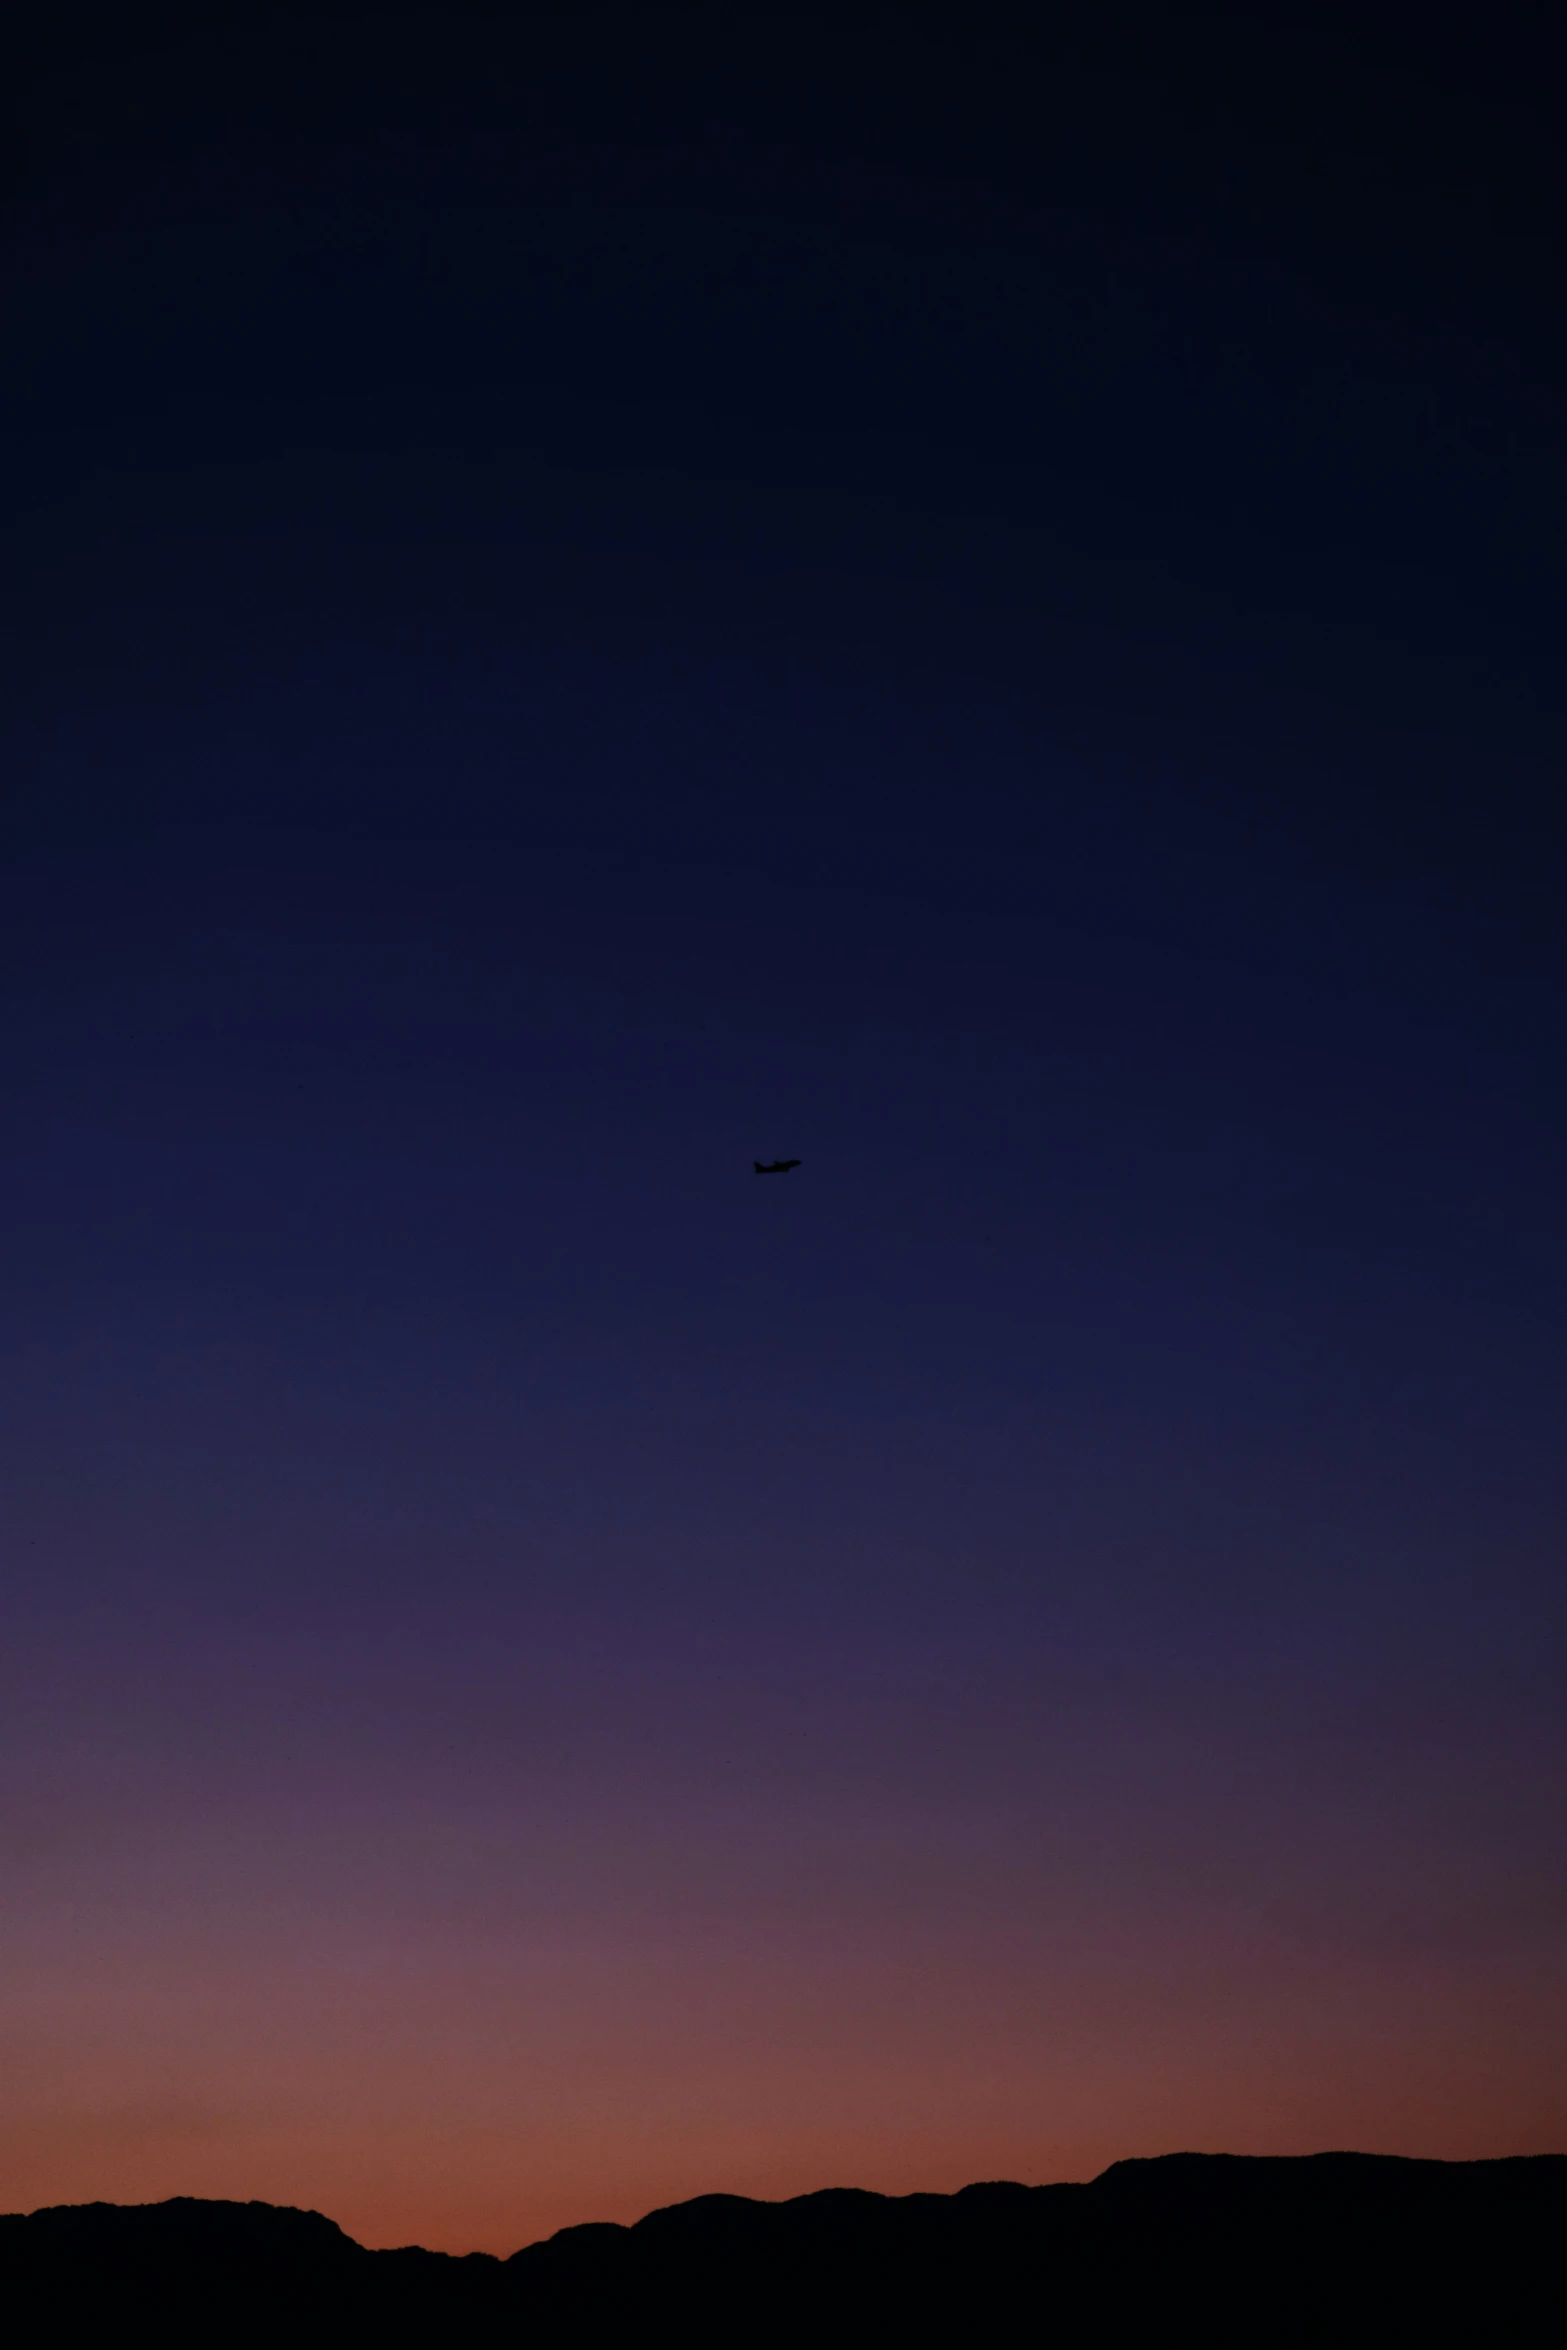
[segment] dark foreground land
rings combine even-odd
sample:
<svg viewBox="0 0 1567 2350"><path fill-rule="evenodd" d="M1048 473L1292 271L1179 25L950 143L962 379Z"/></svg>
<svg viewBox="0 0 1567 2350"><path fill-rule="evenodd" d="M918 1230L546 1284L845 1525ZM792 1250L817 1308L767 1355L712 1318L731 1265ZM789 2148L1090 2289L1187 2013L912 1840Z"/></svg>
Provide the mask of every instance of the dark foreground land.
<svg viewBox="0 0 1567 2350"><path fill-rule="evenodd" d="M1088 2185L976 2184L954 2195L893 2198L835 2189L772 2205L718 2194L653 2212L634 2226L577 2226L506 2258L363 2249L320 2214L270 2206L179 2199L149 2206L67 2205L0 2218L0 2320L17 2343L141 2340L511 2343L839 2341L1305 2343L1463 2341L1495 2345L1544 2339L1558 2325L1567 2202L1567 2155L1457 2164L1329 2153L1302 2159L1183 2155L1119 2163Z"/></svg>

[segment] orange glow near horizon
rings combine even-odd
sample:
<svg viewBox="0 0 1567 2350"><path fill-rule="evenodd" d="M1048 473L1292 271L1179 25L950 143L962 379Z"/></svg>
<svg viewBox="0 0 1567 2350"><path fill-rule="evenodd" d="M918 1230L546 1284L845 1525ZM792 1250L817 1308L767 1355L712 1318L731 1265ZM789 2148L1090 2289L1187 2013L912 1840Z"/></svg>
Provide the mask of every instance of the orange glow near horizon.
<svg viewBox="0 0 1567 2350"><path fill-rule="evenodd" d="M194 2194L320 2208L363 2242L506 2253L559 2227L591 2219L632 2220L654 2206L716 2189L773 2199L837 2183L889 2191L951 2190L977 2177L1088 2178L1118 2158L1187 2148L1285 2154L1339 2147L1456 2158L1552 2150L1559 2141L1541 2037L1554 1997L1546 1967L1486 1965L1456 1942L1412 1952L1405 1929L1337 1944L1283 1909L1264 1927L1195 1904L1158 1906L1063 1884L1059 1917L987 1898L960 1917L842 1879L811 1920L788 1914L799 1882L690 1923L604 1918L475 1927L468 1953L455 1920L415 1922L400 1898L382 1918L334 1916L325 1897L289 1921L281 1882L221 1931L182 1920L124 1914L115 1964L40 1948L12 1982L7 2104L0 2135L0 2208Z"/></svg>

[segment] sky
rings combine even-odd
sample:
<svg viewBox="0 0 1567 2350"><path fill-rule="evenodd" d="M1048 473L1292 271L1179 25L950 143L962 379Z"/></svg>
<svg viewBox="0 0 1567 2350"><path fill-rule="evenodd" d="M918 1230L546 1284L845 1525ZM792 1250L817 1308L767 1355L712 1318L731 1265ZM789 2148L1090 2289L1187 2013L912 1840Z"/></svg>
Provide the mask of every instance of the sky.
<svg viewBox="0 0 1567 2350"><path fill-rule="evenodd" d="M367 2242L496 2249L696 2194L1055 2180L1173 2149L1491 2156L1564 2146L1564 1063L1562 577L1567 521L1557 35L1524 9L1444 28L1411 11L329 5L22 11L0 131L4 612L0 640L0 2067L0 2208L196 2193L316 2206Z"/></svg>

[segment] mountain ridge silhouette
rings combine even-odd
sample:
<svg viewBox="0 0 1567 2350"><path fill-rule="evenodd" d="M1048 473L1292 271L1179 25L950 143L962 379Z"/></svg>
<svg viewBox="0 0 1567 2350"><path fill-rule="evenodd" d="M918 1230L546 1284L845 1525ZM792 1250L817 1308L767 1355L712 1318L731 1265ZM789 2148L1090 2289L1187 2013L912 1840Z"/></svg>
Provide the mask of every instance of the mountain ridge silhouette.
<svg viewBox="0 0 1567 2350"><path fill-rule="evenodd" d="M136 2320L231 2340L284 2324L297 2339L346 2339L367 2325L382 2339L439 2327L446 2341L576 2343L653 2327L693 2340L838 2339L959 2335L969 2342L1010 2341L1034 2328L1111 2340L1179 2322L1222 2341L1402 2340L1435 2325L1505 2340L1549 2290L1567 2211L1567 2155L1534 2155L1465 2162L1337 2152L1295 2157L1180 2154L1122 2160L1089 2182L978 2182L949 2195L828 2188L775 2203L718 2193L654 2209L634 2223L582 2222L504 2256L363 2247L324 2214L294 2207L176 2197L152 2205L64 2204L0 2217L0 2309L30 2309L35 2327Z"/></svg>

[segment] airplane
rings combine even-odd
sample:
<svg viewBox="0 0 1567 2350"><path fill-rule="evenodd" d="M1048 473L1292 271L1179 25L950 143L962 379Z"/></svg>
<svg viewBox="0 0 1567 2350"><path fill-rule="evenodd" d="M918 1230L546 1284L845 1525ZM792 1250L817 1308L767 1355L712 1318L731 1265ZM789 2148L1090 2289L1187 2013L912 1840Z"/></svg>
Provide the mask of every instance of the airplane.
<svg viewBox="0 0 1567 2350"><path fill-rule="evenodd" d="M758 1174L784 1173L790 1171L802 1163L798 1158L779 1160L765 1165L760 1162L753 1162L754 1171Z"/></svg>

